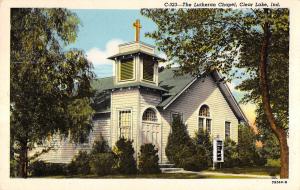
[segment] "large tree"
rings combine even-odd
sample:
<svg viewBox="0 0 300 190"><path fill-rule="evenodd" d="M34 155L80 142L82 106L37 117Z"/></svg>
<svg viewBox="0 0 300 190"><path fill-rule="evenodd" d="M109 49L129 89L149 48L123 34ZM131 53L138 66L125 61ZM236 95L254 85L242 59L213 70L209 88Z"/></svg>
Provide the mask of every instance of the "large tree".
<svg viewBox="0 0 300 190"><path fill-rule="evenodd" d="M91 115L93 111L90 105L92 93L90 82L93 77L91 70L92 65L87 60L83 52L76 49L65 50L68 44L75 41L78 28L79 21L76 15L68 10L64 9L24 9L11 9L11 22L10 87L11 133L11 160L16 159L18 163L21 177L27 177L27 169L29 161L45 151L35 154L33 158L29 157L28 152L37 144L41 144L47 137L59 134L62 138L70 134L73 141L78 142L82 141L87 135L92 127L91 122Z"/></svg>
<svg viewBox="0 0 300 190"><path fill-rule="evenodd" d="M288 48L289 34L289 13L288 9L198 9L143 9L141 13L150 18L157 24L158 29L146 35L155 39L159 49L165 53L170 60L171 64L177 64L180 69L178 74L187 73L194 75L200 75L205 71L218 70L231 78L235 77L256 79L255 84L259 89L257 96L261 102L269 127L278 140L281 154L281 169L280 176L288 179L289 149L287 143L287 137L286 126L278 124L278 116L274 107L276 100L272 99L273 85L270 89L270 81L277 80L288 80L274 77L269 70L277 59L283 60L283 56L288 59ZM283 117L288 118L287 112L282 111ZM288 91L285 91L285 97L288 98ZM280 64L288 64L288 62L284 61ZM251 91L254 89L245 89Z"/></svg>

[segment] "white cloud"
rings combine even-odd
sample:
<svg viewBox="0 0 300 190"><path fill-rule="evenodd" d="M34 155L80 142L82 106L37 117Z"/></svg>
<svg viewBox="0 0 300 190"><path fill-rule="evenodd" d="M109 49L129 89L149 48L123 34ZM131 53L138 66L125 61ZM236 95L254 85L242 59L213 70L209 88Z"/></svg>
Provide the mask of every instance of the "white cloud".
<svg viewBox="0 0 300 190"><path fill-rule="evenodd" d="M87 51L87 59L95 66L103 65L112 64L112 61L107 59L108 57L118 53L118 45L122 43L124 43L124 41L120 39L113 39L109 41L108 41L105 46L105 49L103 50L96 47L92 48L91 49Z"/></svg>

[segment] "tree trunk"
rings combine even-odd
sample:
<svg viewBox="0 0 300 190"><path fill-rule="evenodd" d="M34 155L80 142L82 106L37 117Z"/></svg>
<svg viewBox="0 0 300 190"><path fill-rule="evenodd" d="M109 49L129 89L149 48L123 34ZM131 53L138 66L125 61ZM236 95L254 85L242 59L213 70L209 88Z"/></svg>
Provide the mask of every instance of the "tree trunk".
<svg viewBox="0 0 300 190"><path fill-rule="evenodd" d="M28 162L28 150L27 143L21 143L20 159L20 176L23 178L27 178L27 174Z"/></svg>
<svg viewBox="0 0 300 190"><path fill-rule="evenodd" d="M277 127L276 121L272 112L271 105L270 107L269 91L267 75L267 61L268 55L269 43L271 36L270 29L270 25L268 21L266 20L263 26L264 34L262 45L260 53L259 72L259 82L261 92L264 111L266 115L267 119L274 134L275 134L279 141L280 147L280 159L281 163L280 176L282 178L288 178L289 170L289 148L287 144L287 135L284 129L278 126ZM267 17L269 11L268 9L264 9L264 12Z"/></svg>

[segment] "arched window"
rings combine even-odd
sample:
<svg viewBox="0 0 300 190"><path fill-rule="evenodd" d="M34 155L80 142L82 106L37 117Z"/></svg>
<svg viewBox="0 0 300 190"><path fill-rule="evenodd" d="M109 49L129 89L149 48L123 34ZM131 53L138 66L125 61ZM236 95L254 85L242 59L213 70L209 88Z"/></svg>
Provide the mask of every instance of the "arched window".
<svg viewBox="0 0 300 190"><path fill-rule="evenodd" d="M202 105L199 111L199 116L210 117L209 107L206 105Z"/></svg>
<svg viewBox="0 0 300 190"><path fill-rule="evenodd" d="M156 113L153 109L149 108L145 110L142 117L142 120L145 121L157 122L157 118Z"/></svg>
<svg viewBox="0 0 300 190"><path fill-rule="evenodd" d="M198 128L199 132L204 130L210 134L211 134L211 124L210 111L208 106L206 105L202 105L199 111L199 113Z"/></svg>

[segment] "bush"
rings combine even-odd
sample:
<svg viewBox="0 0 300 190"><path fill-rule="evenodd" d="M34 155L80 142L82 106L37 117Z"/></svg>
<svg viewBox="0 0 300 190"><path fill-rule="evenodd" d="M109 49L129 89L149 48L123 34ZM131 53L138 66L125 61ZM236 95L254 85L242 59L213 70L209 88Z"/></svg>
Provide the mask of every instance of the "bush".
<svg viewBox="0 0 300 190"><path fill-rule="evenodd" d="M43 161L38 161L40 160L36 161L30 164L29 166L29 170L31 174L31 176L46 176L46 167L47 167L45 162Z"/></svg>
<svg viewBox="0 0 300 190"><path fill-rule="evenodd" d="M166 148L166 154L170 162L174 163L176 167L182 167L186 170L198 171L207 168L210 160L209 155L212 147L207 144L211 144L209 138L205 141L196 137L193 141L188 134L185 126L179 117L175 118L172 124L172 132L169 134L168 141ZM205 146L208 146L208 150L206 150Z"/></svg>
<svg viewBox="0 0 300 190"><path fill-rule="evenodd" d="M57 163L47 163L43 161L37 160L39 161L35 161L29 165L29 171L31 174L31 176L36 176L34 177L41 176L49 176L62 175L66 175L67 172L66 171L67 166L65 164Z"/></svg>
<svg viewBox="0 0 300 190"><path fill-rule="evenodd" d="M73 160L71 162L68 167L68 172L70 175L74 175L79 174L86 175L90 173L90 169L89 165L90 155L85 151L79 151L79 154L75 156Z"/></svg>
<svg viewBox="0 0 300 190"><path fill-rule="evenodd" d="M139 161L139 169L140 173L146 174L150 174L159 173L161 172L159 168L159 164L158 163L159 159L158 155L158 151L153 144L145 144L140 147Z"/></svg>
<svg viewBox="0 0 300 190"><path fill-rule="evenodd" d="M91 155L95 154L104 153L110 153L112 152L107 142L108 141L103 140L103 139L101 136L99 141L95 141L93 145L92 149L90 153Z"/></svg>
<svg viewBox="0 0 300 190"><path fill-rule="evenodd" d="M208 158L208 163L207 161L208 166L212 166L213 151L213 147L212 142L210 136L210 134L205 130L201 130L203 131L198 131L193 139L195 144L199 145L203 148L204 148L207 154Z"/></svg>
<svg viewBox="0 0 300 190"><path fill-rule="evenodd" d="M127 140L123 138L120 138L116 143L115 149L114 151L117 157L117 167L118 171L122 174L136 174L137 171L136 162L134 158L134 152L135 152L133 147L132 144L133 141Z"/></svg>
<svg viewBox="0 0 300 190"><path fill-rule="evenodd" d="M229 139L226 139L224 143L224 160L223 167L228 168L237 166L239 163L237 148L237 143Z"/></svg>
<svg viewBox="0 0 300 190"><path fill-rule="evenodd" d="M256 148L256 151L254 157L254 164L257 166L265 166L267 163L267 154L263 148Z"/></svg>
<svg viewBox="0 0 300 190"><path fill-rule="evenodd" d="M175 166L180 167L181 167L183 159L187 156L184 156L183 152L183 150L187 151L185 150L192 145L192 141L187 132L186 127L182 122L180 118L181 117L175 117L172 124L172 130L168 137L168 141L166 147L166 155L168 159L170 162L175 164Z"/></svg>
<svg viewBox="0 0 300 190"><path fill-rule="evenodd" d="M115 162L114 157L115 156L111 153L99 153L97 154L93 154L91 157L90 164L91 172L94 174L101 176L105 175L110 174L113 172L113 166Z"/></svg>
<svg viewBox="0 0 300 190"><path fill-rule="evenodd" d="M183 159L183 161L182 165L185 170L194 171L200 171L208 168L208 163L210 159L207 153L207 150L201 145L194 146L195 150L187 154L188 155L190 155ZM191 151L193 148L192 149L191 147L187 149L187 151Z"/></svg>

